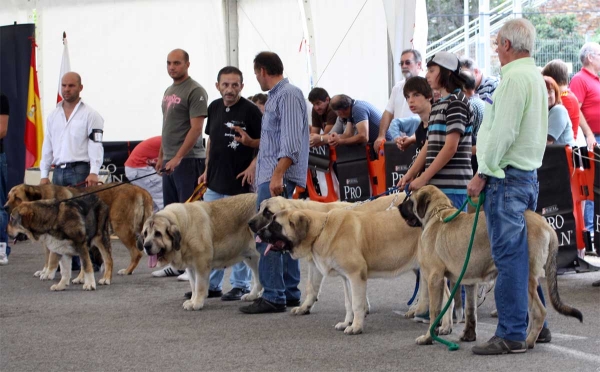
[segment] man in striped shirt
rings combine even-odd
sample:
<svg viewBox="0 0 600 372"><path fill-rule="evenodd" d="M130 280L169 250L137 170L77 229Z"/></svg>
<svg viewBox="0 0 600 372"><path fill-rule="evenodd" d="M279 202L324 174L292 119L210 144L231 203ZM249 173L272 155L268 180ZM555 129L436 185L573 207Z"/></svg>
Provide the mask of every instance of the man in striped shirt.
<svg viewBox="0 0 600 372"><path fill-rule="evenodd" d="M483 72L479 69L477 64L472 58L462 56L460 60L461 67L471 72L475 77L475 94L478 95L481 100L484 101L491 98L499 83L499 79L495 77L491 76L484 76Z"/></svg>
<svg viewBox="0 0 600 372"><path fill-rule="evenodd" d="M261 52L254 58L254 72L262 90L269 92L262 121L261 138L256 169L257 201L257 211L263 200L280 195L290 199L296 186L305 187L308 165L309 143L309 131L307 109L302 91L289 83L287 78L283 78L283 64L278 55L271 52ZM298 287L300 280L300 271L298 262L292 259L289 254L271 250L265 255L267 243L256 243L261 256L259 266L259 279L264 288L263 295L248 306L241 307L240 311L249 314L284 312L287 306L299 306L301 292Z"/></svg>

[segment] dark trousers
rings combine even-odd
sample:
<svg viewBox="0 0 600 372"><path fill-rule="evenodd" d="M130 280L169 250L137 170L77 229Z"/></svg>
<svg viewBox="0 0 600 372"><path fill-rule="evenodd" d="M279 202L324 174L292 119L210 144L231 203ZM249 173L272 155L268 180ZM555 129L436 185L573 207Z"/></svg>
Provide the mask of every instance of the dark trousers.
<svg viewBox="0 0 600 372"><path fill-rule="evenodd" d="M184 158L171 174L167 175L163 175L163 195L164 207L172 203L184 203L192 194L197 184L197 181L200 175L204 172L205 166L205 159L195 158ZM163 164L167 164L168 160L164 160Z"/></svg>

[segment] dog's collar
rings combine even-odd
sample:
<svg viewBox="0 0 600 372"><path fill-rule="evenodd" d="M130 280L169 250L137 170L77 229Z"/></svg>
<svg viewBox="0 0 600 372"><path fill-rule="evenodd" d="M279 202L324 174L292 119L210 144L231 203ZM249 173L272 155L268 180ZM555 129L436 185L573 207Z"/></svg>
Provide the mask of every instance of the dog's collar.
<svg viewBox="0 0 600 372"><path fill-rule="evenodd" d="M439 220L443 222L444 217L442 217L440 213L445 210L451 209L455 209L453 206L449 205L441 205L437 207L432 211L432 214L436 216Z"/></svg>

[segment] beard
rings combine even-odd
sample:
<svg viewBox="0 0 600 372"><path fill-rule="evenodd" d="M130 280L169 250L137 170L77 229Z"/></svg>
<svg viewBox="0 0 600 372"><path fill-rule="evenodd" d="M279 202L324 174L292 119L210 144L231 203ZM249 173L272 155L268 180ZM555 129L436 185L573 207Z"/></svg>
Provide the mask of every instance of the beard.
<svg viewBox="0 0 600 372"><path fill-rule="evenodd" d="M405 79L408 79L414 76L410 71L402 71L402 75L403 75Z"/></svg>

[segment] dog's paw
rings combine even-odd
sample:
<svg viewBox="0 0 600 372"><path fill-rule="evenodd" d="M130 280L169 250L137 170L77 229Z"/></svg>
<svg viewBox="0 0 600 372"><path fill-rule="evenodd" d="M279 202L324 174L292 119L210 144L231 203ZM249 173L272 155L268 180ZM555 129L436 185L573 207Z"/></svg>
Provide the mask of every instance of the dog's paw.
<svg viewBox="0 0 600 372"><path fill-rule="evenodd" d="M415 314L415 311L409 309L404 315L405 318L414 318Z"/></svg>
<svg viewBox="0 0 600 372"><path fill-rule="evenodd" d="M129 275L133 273L134 272L129 273L128 271L127 273L127 269L122 269L118 271L118 275Z"/></svg>
<svg viewBox="0 0 600 372"><path fill-rule="evenodd" d="M50 275L46 272L43 272L43 273L39 275L39 279L43 281L49 280L53 280L54 279L54 275Z"/></svg>
<svg viewBox="0 0 600 372"><path fill-rule="evenodd" d="M98 281L99 286L100 285L110 285L111 283L111 279L107 279L104 278L100 279Z"/></svg>
<svg viewBox="0 0 600 372"><path fill-rule="evenodd" d="M58 283L51 286L50 289L52 291L64 291L66 288L68 286L61 282L62 283Z"/></svg>
<svg viewBox="0 0 600 372"><path fill-rule="evenodd" d="M306 306L301 306L299 307L295 307L291 309L290 313L293 315L306 315L310 314L310 307Z"/></svg>
<svg viewBox="0 0 600 372"><path fill-rule="evenodd" d="M354 335L361 334L363 331L362 327L354 326L355 325L351 325L347 327L346 327L344 331L344 334L349 335Z"/></svg>
<svg viewBox="0 0 600 372"><path fill-rule="evenodd" d="M452 326L442 326L438 328L438 335L448 335L452 333Z"/></svg>
<svg viewBox="0 0 600 372"><path fill-rule="evenodd" d="M96 290L96 286L95 282L91 282L93 283L84 283L83 288L84 291L91 291Z"/></svg>
<svg viewBox="0 0 600 372"><path fill-rule="evenodd" d="M36 271L33 275L35 277L40 277L44 272L44 270L38 270L40 271Z"/></svg>
<svg viewBox="0 0 600 372"><path fill-rule="evenodd" d="M257 294L247 293L249 294L245 294L241 297L241 301L244 301L251 302L259 298L259 295Z"/></svg>
<svg viewBox="0 0 600 372"><path fill-rule="evenodd" d="M345 329L352 323L348 322L341 322L335 325L335 329L339 331L345 331Z"/></svg>
<svg viewBox="0 0 600 372"><path fill-rule="evenodd" d="M465 329L461 335L460 337L460 341L468 342L472 342L476 341L476 334L475 329L472 328L468 329L465 328Z"/></svg>
<svg viewBox="0 0 600 372"><path fill-rule="evenodd" d="M84 282L84 281L83 277L79 277L79 276L77 277L70 282L73 284L83 284Z"/></svg>
<svg viewBox="0 0 600 372"><path fill-rule="evenodd" d="M199 303L201 302L195 304L191 301L193 300L186 300L183 304L183 308L188 311L197 310L201 310L203 307L203 303Z"/></svg>
<svg viewBox="0 0 600 372"><path fill-rule="evenodd" d="M430 337L426 335L422 335L415 339L416 344L421 345L430 345L433 343L433 339Z"/></svg>

